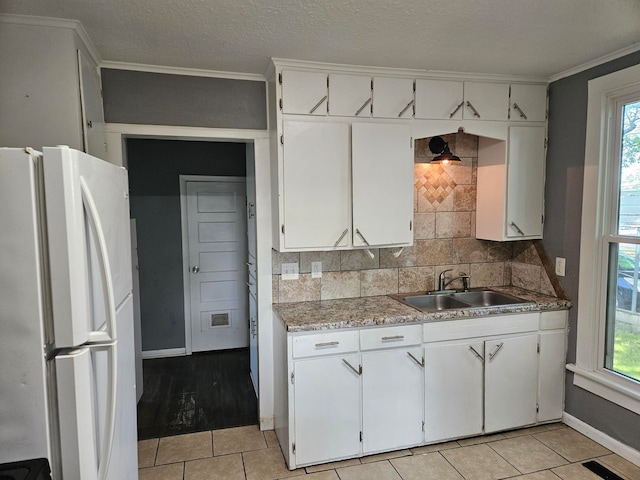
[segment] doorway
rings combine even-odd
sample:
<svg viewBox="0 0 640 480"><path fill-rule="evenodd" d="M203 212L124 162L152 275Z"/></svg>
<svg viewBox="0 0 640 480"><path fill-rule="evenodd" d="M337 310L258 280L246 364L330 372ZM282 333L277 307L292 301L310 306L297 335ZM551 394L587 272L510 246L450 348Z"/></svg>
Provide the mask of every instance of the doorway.
<svg viewBox="0 0 640 480"><path fill-rule="evenodd" d="M247 307L247 258L246 179L242 177L201 177L180 175L182 221L184 289L185 295L186 353L247 347L249 342L249 325Z"/></svg>

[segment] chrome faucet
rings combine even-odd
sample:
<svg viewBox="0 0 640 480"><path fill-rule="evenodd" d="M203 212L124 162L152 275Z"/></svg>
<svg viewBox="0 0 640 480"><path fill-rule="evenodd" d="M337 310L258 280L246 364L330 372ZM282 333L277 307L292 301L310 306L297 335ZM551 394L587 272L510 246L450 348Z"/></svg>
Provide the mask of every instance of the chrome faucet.
<svg viewBox="0 0 640 480"><path fill-rule="evenodd" d="M469 291L469 284L470 276L464 272L460 272L458 276L452 278L446 281L446 273L454 270L452 269L446 269L439 274L437 287L438 291L446 290L447 286L458 279L462 279L463 285L463 291Z"/></svg>

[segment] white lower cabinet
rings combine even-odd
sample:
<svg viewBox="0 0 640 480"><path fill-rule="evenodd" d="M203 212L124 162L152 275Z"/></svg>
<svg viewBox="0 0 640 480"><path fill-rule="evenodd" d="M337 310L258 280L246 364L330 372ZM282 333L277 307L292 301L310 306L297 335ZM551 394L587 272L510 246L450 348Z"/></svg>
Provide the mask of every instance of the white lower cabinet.
<svg viewBox="0 0 640 480"><path fill-rule="evenodd" d="M537 351L537 332L517 336L505 337L485 341L484 346L485 350L484 419L484 432L488 433L532 424L536 422L537 387L538 360Z"/></svg>
<svg viewBox="0 0 640 480"><path fill-rule="evenodd" d="M363 353L362 357L363 373L362 377L363 419L363 453L368 454L422 444L423 436L422 428L424 403L423 390L423 355L421 346L412 348L399 348Z"/></svg>
<svg viewBox="0 0 640 480"><path fill-rule="evenodd" d="M277 362L287 374L276 374L275 404L284 406L275 417L275 428L290 469L426 444L500 431L561 419L563 408L567 311L499 315L419 324L290 334L281 323L275 332L275 344L286 350Z"/></svg>
<svg viewBox="0 0 640 480"><path fill-rule="evenodd" d="M425 441L430 442L446 439L476 435L482 433L483 421L483 352L484 346L482 341L455 341L426 344L425 349Z"/></svg>
<svg viewBox="0 0 640 480"><path fill-rule="evenodd" d="M360 422L361 416L359 360L359 353L299 360L294 362L294 430L295 456L297 465L308 465L360 455Z"/></svg>

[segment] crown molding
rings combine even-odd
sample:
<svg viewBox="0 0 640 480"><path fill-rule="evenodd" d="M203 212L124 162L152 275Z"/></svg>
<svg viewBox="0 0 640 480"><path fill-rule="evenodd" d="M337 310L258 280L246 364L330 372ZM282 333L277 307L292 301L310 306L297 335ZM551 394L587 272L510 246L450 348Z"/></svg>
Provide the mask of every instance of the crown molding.
<svg viewBox="0 0 640 480"><path fill-rule="evenodd" d="M640 43L636 43L632 45L595 59L551 76L548 80L550 83L579 73L594 67L598 66L626 55L640 51Z"/></svg>
<svg viewBox="0 0 640 480"><path fill-rule="evenodd" d="M236 80L265 81L264 75L256 74L233 72L216 71L212 70L186 68L130 63L124 62L104 61L100 64L101 68L117 69L166 74L223 78L234 79Z"/></svg>
<svg viewBox="0 0 640 480"><path fill-rule="evenodd" d="M102 61L100 54L91 40L83 26L80 22L76 20L47 17L12 14L4 14L0 13L0 23L8 23L13 24L65 29L74 30L78 35L96 64L99 65Z"/></svg>

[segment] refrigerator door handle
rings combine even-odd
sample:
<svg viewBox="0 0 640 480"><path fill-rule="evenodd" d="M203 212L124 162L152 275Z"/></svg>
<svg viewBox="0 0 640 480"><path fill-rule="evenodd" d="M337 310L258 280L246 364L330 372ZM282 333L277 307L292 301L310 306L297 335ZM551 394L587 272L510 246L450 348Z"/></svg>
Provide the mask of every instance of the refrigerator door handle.
<svg viewBox="0 0 640 480"><path fill-rule="evenodd" d="M107 309L107 320L106 331L94 331L89 333L89 342L101 342L110 341L117 338L116 325L116 312L112 278L107 248L103 229L93 197L89 188L84 178L80 177L80 183L83 201L87 208L89 218L95 229L98 242L98 251L101 263L101 269L104 279L105 294Z"/></svg>
<svg viewBox="0 0 640 480"><path fill-rule="evenodd" d="M118 358L117 353L117 341L108 345L109 351L110 369L108 373L107 412L105 422L106 425L98 467L98 480L103 480L107 479L108 468L113 447L113 443L115 431L117 398L117 371L118 373L117 362Z"/></svg>

